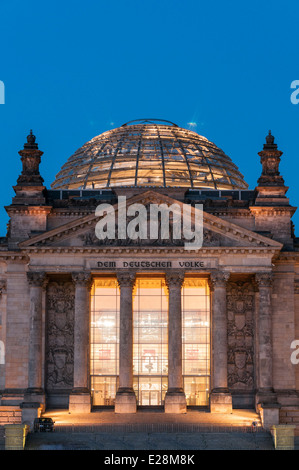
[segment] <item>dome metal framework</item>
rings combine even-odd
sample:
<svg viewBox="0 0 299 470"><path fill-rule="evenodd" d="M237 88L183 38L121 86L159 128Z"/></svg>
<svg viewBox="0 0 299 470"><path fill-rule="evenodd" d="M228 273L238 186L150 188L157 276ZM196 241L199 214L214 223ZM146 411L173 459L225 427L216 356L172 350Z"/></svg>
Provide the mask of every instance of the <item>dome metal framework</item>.
<svg viewBox="0 0 299 470"><path fill-rule="evenodd" d="M141 119L123 124L121 127L107 131L95 137L76 151L62 167L55 180L51 185L52 189L95 189L119 187L176 187L218 189L247 189L248 186L238 168L226 154L213 143L193 131L182 128L169 121L152 119Z"/></svg>

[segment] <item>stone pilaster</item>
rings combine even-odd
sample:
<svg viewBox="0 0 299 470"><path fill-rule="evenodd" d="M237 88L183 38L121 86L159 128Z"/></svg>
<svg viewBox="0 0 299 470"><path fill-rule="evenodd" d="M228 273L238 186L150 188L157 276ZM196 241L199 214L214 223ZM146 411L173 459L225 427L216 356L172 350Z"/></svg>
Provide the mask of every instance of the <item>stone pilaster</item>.
<svg viewBox="0 0 299 470"><path fill-rule="evenodd" d="M220 271L214 271L210 277L210 284L212 295L212 388L210 400L210 411L216 413L228 413L232 411L232 398L228 388L228 352L227 317L226 292L226 284L229 278L229 273L225 273Z"/></svg>
<svg viewBox="0 0 299 470"><path fill-rule="evenodd" d="M169 309L168 332L168 389L165 398L165 413L186 413L187 409L186 399L183 387L182 364L182 322L181 299L181 290L184 279L184 273L180 272L166 273L166 283L168 288L169 298Z"/></svg>
<svg viewBox="0 0 299 470"><path fill-rule="evenodd" d="M28 374L28 385L27 394L43 394L42 377L42 306L43 290L47 281L46 274L43 272L28 272L27 277L29 285L30 295L30 310L29 351Z"/></svg>
<svg viewBox="0 0 299 470"><path fill-rule="evenodd" d="M259 303L257 324L258 344L258 391L256 397L257 409L260 413L263 425L268 428L279 423L279 407L276 396L273 390L273 384L272 329L272 314L271 299L273 275L270 272L256 273L256 281L259 293Z"/></svg>
<svg viewBox="0 0 299 470"><path fill-rule="evenodd" d="M74 386L71 394L69 398L69 412L84 413L90 412L91 408L91 400L89 386L89 377L88 373L89 369L89 321L90 299L90 289L92 283L91 274L86 272L80 272L76 273L72 273L72 278L75 284L75 303L74 326Z"/></svg>
<svg viewBox="0 0 299 470"><path fill-rule="evenodd" d="M42 315L43 291L47 282L47 277L45 272L27 272L27 278L29 286L30 304L30 312L29 319L30 323L29 330L29 347L28 370L28 387L25 392L24 397L24 401L21 405L21 407L30 410L31 419L30 424L32 424L34 419L38 416L39 412L45 408L45 395L42 380L43 357L42 344L43 333L42 330Z"/></svg>
<svg viewBox="0 0 299 470"><path fill-rule="evenodd" d="M258 354L259 360L259 365L258 369L259 373L258 382L258 386L259 392L268 394L269 392L273 393L272 348L272 312L271 303L272 281L272 273L258 273L256 276L256 282L258 287L259 295L258 324L258 340L259 350Z"/></svg>
<svg viewBox="0 0 299 470"><path fill-rule="evenodd" d="M119 387L116 394L115 405L115 413L136 413L136 396L133 389L133 289L135 282L135 274L125 272L127 273L118 273L117 278L120 289L120 325L119 348Z"/></svg>

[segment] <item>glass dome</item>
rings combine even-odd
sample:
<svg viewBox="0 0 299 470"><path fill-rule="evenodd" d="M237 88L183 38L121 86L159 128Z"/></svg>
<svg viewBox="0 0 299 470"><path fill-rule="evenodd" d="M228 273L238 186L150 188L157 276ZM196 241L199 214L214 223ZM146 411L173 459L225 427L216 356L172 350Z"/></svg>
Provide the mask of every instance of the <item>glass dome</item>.
<svg viewBox="0 0 299 470"><path fill-rule="evenodd" d="M102 133L86 143L74 153L62 167L55 180L51 185L52 189L95 189L119 187L174 187L224 189L247 189L248 186L238 168L226 154L213 143L193 131L182 128L171 122L161 120L145 119L136 121L131 121L118 128Z"/></svg>

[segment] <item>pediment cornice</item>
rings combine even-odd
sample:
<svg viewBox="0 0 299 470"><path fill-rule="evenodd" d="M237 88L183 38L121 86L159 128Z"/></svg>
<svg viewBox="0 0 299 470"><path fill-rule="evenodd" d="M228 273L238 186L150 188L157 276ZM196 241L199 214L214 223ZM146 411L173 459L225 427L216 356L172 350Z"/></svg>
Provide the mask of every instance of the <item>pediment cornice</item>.
<svg viewBox="0 0 299 470"><path fill-rule="evenodd" d="M214 234L214 236L223 237L229 240L231 245L235 245L238 249L241 244L243 249L264 248L278 250L282 249L282 244L278 242L244 228L206 212L203 212L203 221L204 231ZM53 246L58 247L60 242L70 239L82 236L87 233L94 233L94 229L99 217L93 213L88 215L84 216L41 234L36 235L20 243L19 245L20 249ZM137 195L127 199L127 207L135 203L146 205L152 203L157 204L178 205L181 212L185 204L182 202L151 190L144 193ZM191 216L194 217L197 209L193 207L191 209ZM138 245L135 244L132 248L138 249ZM118 207L116 203L114 207L116 212ZM232 247L220 247L219 248L229 249Z"/></svg>

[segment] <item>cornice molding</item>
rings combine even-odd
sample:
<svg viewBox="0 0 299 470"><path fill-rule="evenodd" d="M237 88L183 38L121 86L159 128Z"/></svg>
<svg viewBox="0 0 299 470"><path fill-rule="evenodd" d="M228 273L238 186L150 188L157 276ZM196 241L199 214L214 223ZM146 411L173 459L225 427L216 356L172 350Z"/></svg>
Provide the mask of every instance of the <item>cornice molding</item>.
<svg viewBox="0 0 299 470"><path fill-rule="evenodd" d="M0 260L4 260L18 261L29 262L29 260L28 253L22 251L22 252L11 252L0 251Z"/></svg>
<svg viewBox="0 0 299 470"><path fill-rule="evenodd" d="M51 211L52 210L52 206L6 206L4 207L9 216L10 214L27 215L37 215L44 214L48 215Z"/></svg>
<svg viewBox="0 0 299 470"><path fill-rule="evenodd" d="M90 254L97 253L163 253L206 254L208 255L217 253L222 254L251 254L255 253L259 254L263 253L272 255L280 253L280 250L273 247L228 247L206 247L196 250L189 251L184 249L183 247L166 247L168 248L160 247L139 247L134 245L134 247L119 247L115 246L111 247L107 246L85 247L75 247L35 246L22 248L23 258L31 253L92 253ZM3 255L0 251L0 260ZM15 256L21 257L21 255L10 255Z"/></svg>
<svg viewBox="0 0 299 470"><path fill-rule="evenodd" d="M250 209L254 214L254 216L259 215L267 216L280 215L291 215L291 216L296 212L297 208L292 206L287 207L273 206L275 207L267 206L251 206Z"/></svg>
<svg viewBox="0 0 299 470"><path fill-rule="evenodd" d="M83 210L76 209L72 210L68 209L62 209L54 208L49 215L49 219L50 218L65 216L73 217L76 216L87 216L93 214L94 214L94 209L90 210L87 210L86 208Z"/></svg>

